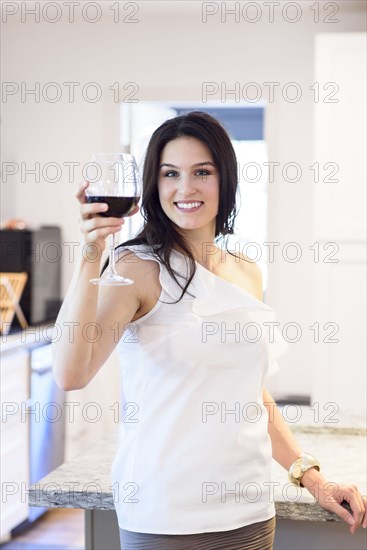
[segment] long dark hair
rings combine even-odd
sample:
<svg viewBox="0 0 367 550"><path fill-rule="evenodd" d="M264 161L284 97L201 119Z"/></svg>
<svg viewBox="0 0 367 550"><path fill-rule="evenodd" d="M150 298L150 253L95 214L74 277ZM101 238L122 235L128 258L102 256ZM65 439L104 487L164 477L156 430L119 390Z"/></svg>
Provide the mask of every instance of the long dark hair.
<svg viewBox="0 0 367 550"><path fill-rule="evenodd" d="M137 236L121 244L117 248L133 245L147 244L154 257L164 264L170 274L182 290L179 300L182 298L193 278L196 270L195 261L188 242L164 212L161 206L158 191L158 177L162 151L168 142L183 136L193 137L201 141L208 147L219 172L219 207L216 219L215 234L216 239L233 233L236 213L237 169L237 162L235 153L229 137L225 129L216 119L204 112L194 111L169 119L156 129L149 142L145 157L143 175L143 188L141 208L142 214L145 221L144 226ZM189 266L189 275L182 281L178 281L183 275L174 271L170 263L170 253L175 247L186 256Z"/></svg>

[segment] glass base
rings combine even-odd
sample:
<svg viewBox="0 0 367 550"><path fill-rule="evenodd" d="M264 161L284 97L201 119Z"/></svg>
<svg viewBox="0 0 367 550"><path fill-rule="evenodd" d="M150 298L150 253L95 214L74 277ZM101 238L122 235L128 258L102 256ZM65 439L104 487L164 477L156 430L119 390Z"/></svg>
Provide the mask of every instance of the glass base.
<svg viewBox="0 0 367 550"><path fill-rule="evenodd" d="M118 275L106 275L106 276L99 278L92 279L91 278L90 283L101 286L125 286L133 284L134 282L133 280L122 277Z"/></svg>

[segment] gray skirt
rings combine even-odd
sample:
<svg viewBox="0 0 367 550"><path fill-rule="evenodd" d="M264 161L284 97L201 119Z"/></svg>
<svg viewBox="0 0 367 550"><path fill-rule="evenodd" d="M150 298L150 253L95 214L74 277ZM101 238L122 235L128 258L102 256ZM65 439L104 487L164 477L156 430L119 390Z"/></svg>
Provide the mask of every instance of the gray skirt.
<svg viewBox="0 0 367 550"><path fill-rule="evenodd" d="M272 550L274 539L276 521L275 516L271 519L251 524L234 530L183 535L165 535L146 533L138 533L121 529L120 530L121 549L124 550Z"/></svg>

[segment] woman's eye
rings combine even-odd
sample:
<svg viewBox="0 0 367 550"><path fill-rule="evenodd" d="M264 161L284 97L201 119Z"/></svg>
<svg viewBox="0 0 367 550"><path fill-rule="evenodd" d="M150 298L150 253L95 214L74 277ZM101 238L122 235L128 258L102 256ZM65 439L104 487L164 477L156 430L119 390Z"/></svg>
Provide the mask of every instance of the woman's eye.
<svg viewBox="0 0 367 550"><path fill-rule="evenodd" d="M197 171L196 174L200 176L206 176L210 174L209 170L201 169Z"/></svg>
<svg viewBox="0 0 367 550"><path fill-rule="evenodd" d="M171 170L172 171L169 171L165 173L164 172L164 177L175 177L179 174L175 171Z"/></svg>

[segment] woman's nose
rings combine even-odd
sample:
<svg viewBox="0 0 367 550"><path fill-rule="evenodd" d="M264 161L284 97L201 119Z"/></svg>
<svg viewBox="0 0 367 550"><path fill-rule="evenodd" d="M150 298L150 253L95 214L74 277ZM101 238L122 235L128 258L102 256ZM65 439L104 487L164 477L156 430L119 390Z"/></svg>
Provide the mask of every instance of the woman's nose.
<svg viewBox="0 0 367 550"><path fill-rule="evenodd" d="M179 182L179 193L183 195L184 196L188 196L195 192L196 190L195 181L193 176L189 174L182 174L180 179Z"/></svg>

